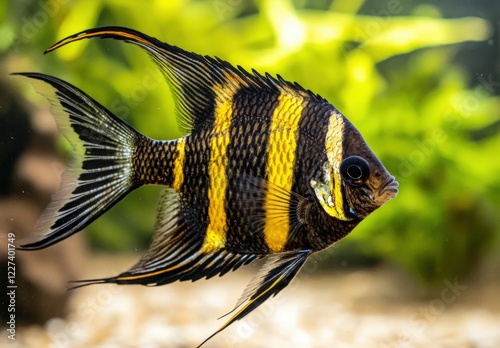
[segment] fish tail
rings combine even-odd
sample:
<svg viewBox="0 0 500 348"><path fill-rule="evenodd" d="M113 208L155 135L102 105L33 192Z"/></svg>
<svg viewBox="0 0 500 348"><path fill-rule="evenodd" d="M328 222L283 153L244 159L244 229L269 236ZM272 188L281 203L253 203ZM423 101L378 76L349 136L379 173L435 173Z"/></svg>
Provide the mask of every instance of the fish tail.
<svg viewBox="0 0 500 348"><path fill-rule="evenodd" d="M63 175L60 189L52 198L51 202L37 222L34 240L20 246L19 249L35 250L47 247L64 239L84 228L110 208L132 190L142 184L134 176L133 158L137 142L146 137L137 132L79 89L57 78L39 73L16 73L28 78L37 91L48 99L58 128L74 147L73 159Z"/></svg>

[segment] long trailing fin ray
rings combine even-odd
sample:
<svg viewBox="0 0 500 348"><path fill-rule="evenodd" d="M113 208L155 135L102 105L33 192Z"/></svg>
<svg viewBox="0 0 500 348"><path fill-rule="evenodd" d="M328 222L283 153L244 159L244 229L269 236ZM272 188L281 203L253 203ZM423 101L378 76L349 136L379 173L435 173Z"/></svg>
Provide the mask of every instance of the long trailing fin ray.
<svg viewBox="0 0 500 348"><path fill-rule="evenodd" d="M241 319L255 309L269 298L276 295L290 283L297 274L311 253L310 249L298 251L282 253L270 256L262 267L247 286L237 303L234 309L225 315L223 317L235 311L237 312L216 331L201 343L198 347L200 347L217 334L234 322Z"/></svg>
<svg viewBox="0 0 500 348"><path fill-rule="evenodd" d="M142 136L81 90L57 78L39 73L17 73L17 75L26 77L39 93L48 99L58 128L74 147L73 158L68 169L64 172L59 190L52 198L51 202L39 219L35 231L35 241L22 245L19 249L38 249L47 247L81 230L106 211L134 188L132 156L137 137ZM94 175L98 172L104 176Z"/></svg>
<svg viewBox="0 0 500 348"><path fill-rule="evenodd" d="M145 34L129 28L112 26L85 30L70 36L58 42L46 50L46 53L54 50L74 41L95 37L117 39L135 44L146 50L153 60L160 68L177 99L176 108L178 119L182 129L188 132L203 128L207 121L213 121L213 110L216 98L220 101L227 101L234 92L243 88L254 91L273 92L282 92L314 99L319 102L326 102L323 98L303 88L296 83L287 82L279 75L275 78L268 74L262 76L253 69L251 74L240 66L236 67L223 60L189 52L175 46L167 44ZM227 92L232 89L232 93Z"/></svg>
<svg viewBox="0 0 500 348"><path fill-rule="evenodd" d="M300 269L307 258L310 254L309 250L305 250L301 251L287 252L270 256L262 267L249 283L240 297L235 306L235 310L246 302L256 299L260 295L262 291L267 291L272 284L279 279L288 279L288 283L281 283L279 288L274 288L273 295L275 295L285 287L293 278ZM292 278L286 278L290 276Z"/></svg>
<svg viewBox="0 0 500 348"><path fill-rule="evenodd" d="M76 286L83 286L100 283L108 283L154 285L162 285L176 281L195 280L212 277L216 275L222 275L263 256L252 254L238 254L223 250L217 252L209 253L202 251L203 238L197 230L187 225L181 210L181 200L180 193L170 188L166 188L162 191L159 202L157 218L151 244L148 250L138 262L127 271L113 277L76 281L83 284Z"/></svg>

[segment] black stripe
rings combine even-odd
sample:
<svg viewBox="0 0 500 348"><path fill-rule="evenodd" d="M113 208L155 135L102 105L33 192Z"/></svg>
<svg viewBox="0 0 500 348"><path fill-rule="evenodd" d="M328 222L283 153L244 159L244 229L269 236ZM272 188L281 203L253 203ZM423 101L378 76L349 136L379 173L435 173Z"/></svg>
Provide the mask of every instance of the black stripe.
<svg viewBox="0 0 500 348"><path fill-rule="evenodd" d="M208 208L209 204L208 193L210 182L208 172L210 157L210 128L187 136L185 142L185 156L183 170L184 180L180 191L181 195L180 199L181 201L180 207L188 229L199 234L202 241L207 231L209 221L208 216ZM213 122L208 126L213 127Z"/></svg>
<svg viewBox="0 0 500 348"><path fill-rule="evenodd" d="M233 97L233 117L230 129L230 143L227 150L228 160L227 172L228 176L228 186L226 194L227 206L227 218L228 230L226 242L226 247L229 251L244 253L268 253L268 248L265 242L263 230L259 229L259 222L254 219L264 219L263 210L265 190L261 192L244 190L244 180L250 176L265 179L266 174L267 152L270 127L272 115L278 104L279 93L258 93L253 89L242 89ZM260 193L263 197L254 197Z"/></svg>
<svg viewBox="0 0 500 348"><path fill-rule="evenodd" d="M343 150L343 155L348 154L356 153L355 149L358 148L361 143L363 143L363 137L355 127L348 119L344 117L344 130L342 142Z"/></svg>
<svg viewBox="0 0 500 348"><path fill-rule="evenodd" d="M170 186L173 184L174 174L174 160L177 155L176 142L170 141L158 141L145 137L135 139L135 153L133 159L135 181L137 185L156 184Z"/></svg>
<svg viewBox="0 0 500 348"><path fill-rule="evenodd" d="M329 118L334 108L331 104L323 102L318 102L310 100L303 110L299 124L299 133L297 139L297 143L294 168L292 191L311 200L315 200L314 193L310 187L309 181L311 177L327 159L325 148L325 141L329 122ZM284 250L310 249L311 247L307 233L301 233L301 231L294 231L292 238L288 240ZM290 215L290 221L297 221L296 217Z"/></svg>

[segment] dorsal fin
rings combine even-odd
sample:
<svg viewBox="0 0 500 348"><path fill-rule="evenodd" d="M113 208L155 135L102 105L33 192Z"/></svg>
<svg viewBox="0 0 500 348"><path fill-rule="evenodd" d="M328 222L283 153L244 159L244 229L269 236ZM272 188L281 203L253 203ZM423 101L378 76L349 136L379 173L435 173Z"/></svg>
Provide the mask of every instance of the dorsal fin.
<svg viewBox="0 0 500 348"><path fill-rule="evenodd" d="M266 73L264 77L254 70L250 73L239 66L236 68L226 61L189 52L175 46L164 43L154 38L129 28L117 27L104 27L86 30L63 39L46 50L48 52L72 42L91 37L109 38L126 41L137 45L145 49L155 62L159 66L176 98L176 110L181 128L189 133L204 128L206 122L213 121L214 117L215 100L226 101L242 88L254 91L259 90L266 92L282 92L312 98L319 101L325 101L324 99L308 90L303 89L299 84L285 81L279 75L275 78Z"/></svg>

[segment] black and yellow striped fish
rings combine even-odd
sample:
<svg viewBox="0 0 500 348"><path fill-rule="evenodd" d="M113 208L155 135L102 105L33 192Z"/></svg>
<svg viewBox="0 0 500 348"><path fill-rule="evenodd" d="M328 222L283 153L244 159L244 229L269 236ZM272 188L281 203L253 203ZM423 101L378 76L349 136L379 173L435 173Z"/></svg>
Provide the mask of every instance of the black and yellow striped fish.
<svg viewBox="0 0 500 348"><path fill-rule="evenodd" d="M114 277L87 281L83 284L103 283L160 285L179 280L195 280L224 274L254 260L271 255L242 295L231 318L211 337L247 314L288 285L310 255L331 245L345 236L366 216L396 196L398 184L368 147L359 132L337 109L324 99L295 83L235 67L222 60L187 52L131 29L116 27L107 27L87 30L64 39L46 50L51 51L74 41L92 37L111 38L132 43L146 50L164 74L176 98L177 117L188 135L177 140L157 141L137 132L81 90L57 78L39 73L19 73L32 79L38 91L49 99L59 129L73 145L76 159L69 170L64 173L61 188L39 220L36 229L39 239L20 248L25 249L40 249L58 242L83 229L131 191L143 185L154 184L166 186L161 197L151 245L146 254L129 270Z"/></svg>

